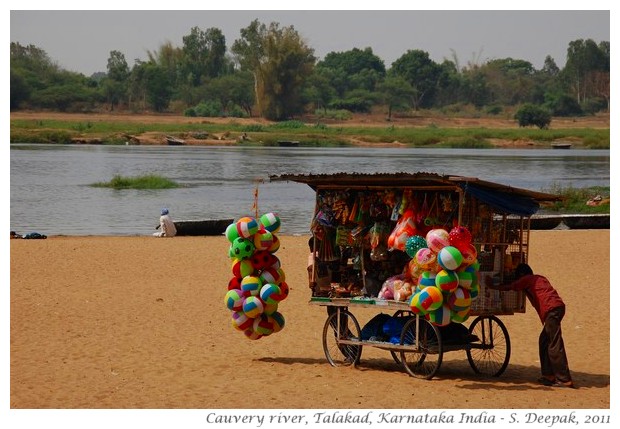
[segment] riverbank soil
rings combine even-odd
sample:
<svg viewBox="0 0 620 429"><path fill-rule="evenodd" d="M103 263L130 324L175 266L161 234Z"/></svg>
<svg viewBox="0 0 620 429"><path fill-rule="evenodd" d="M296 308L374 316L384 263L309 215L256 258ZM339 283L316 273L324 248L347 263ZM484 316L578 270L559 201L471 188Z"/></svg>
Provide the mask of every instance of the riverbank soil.
<svg viewBox="0 0 620 429"><path fill-rule="evenodd" d="M46 120L89 122L111 122L115 121L148 124L219 124L224 125L233 123L239 125L260 124L267 125L272 122L259 118L199 118L168 114L93 113L70 113L17 111L10 114L12 120ZM321 119L321 123L343 127L385 127L390 126L405 127L472 128L505 129L518 128L516 121L512 119L490 117L476 118L423 115L406 117L397 117L387 122L385 114L356 114L350 119L341 121ZM569 118L553 118L550 129L581 128L606 129L610 128L610 114ZM228 145L237 143L240 137L223 134L204 139L198 139L190 137L184 138L184 145ZM167 144L165 134L158 132L144 132L139 137L139 144ZM529 147L533 142L526 140L513 140L489 139L495 147ZM401 145L397 142L377 143L368 143L352 137L349 144L361 146L385 146L396 147ZM301 120L310 123L317 123L317 118L309 116Z"/></svg>

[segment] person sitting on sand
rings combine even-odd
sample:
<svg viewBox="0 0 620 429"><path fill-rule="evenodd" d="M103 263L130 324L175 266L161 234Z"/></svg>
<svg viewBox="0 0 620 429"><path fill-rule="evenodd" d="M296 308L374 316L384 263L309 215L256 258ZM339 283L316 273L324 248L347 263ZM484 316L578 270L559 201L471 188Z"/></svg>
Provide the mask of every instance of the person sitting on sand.
<svg viewBox="0 0 620 429"><path fill-rule="evenodd" d="M543 324L543 328L539 338L539 353L542 377L538 378L538 382L546 386L575 388L569 368L561 331L561 322L565 314L565 305L558 293L550 283L548 279L540 275L535 275L528 264L522 263L515 268L515 279L512 283L505 285L495 285L491 276L485 277L485 285L491 289L504 290L523 290L534 308Z"/></svg>
<svg viewBox="0 0 620 429"><path fill-rule="evenodd" d="M176 227L174 223L169 214L169 209L165 208L161 210L160 223L156 228L161 230L153 234L154 236L159 237L174 237L177 232Z"/></svg>

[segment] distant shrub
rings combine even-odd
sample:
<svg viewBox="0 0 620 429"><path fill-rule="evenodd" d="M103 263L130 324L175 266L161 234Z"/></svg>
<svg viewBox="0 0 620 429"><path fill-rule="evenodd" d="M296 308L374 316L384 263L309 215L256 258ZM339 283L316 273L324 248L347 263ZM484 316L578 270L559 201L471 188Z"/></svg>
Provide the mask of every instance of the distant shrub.
<svg viewBox="0 0 620 429"><path fill-rule="evenodd" d="M147 175L132 177L124 177L120 175L116 175L108 182L98 182L90 185L94 187L104 187L116 189L164 189L175 188L179 186L177 183L169 179L155 175Z"/></svg>
<svg viewBox="0 0 620 429"><path fill-rule="evenodd" d="M535 126L541 129L547 129L551 121L551 115L549 111L541 107L530 104L525 104L516 112L515 117L520 127Z"/></svg>

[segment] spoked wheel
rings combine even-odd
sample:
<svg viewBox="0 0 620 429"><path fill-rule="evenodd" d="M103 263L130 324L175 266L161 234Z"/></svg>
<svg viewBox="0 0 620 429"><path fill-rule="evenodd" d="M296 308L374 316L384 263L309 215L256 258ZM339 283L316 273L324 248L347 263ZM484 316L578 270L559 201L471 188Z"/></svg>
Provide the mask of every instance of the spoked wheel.
<svg viewBox="0 0 620 429"><path fill-rule="evenodd" d="M400 350L400 359L406 371L412 376L419 378L430 379L436 374L441 364L443 356L443 349L439 330L427 320L418 316L409 320L403 328L400 343L401 346L407 346L407 350Z"/></svg>
<svg viewBox="0 0 620 429"><path fill-rule="evenodd" d="M471 343L471 347L466 350L468 360L475 373L487 376L492 376L496 377L502 374L508 366L511 350L510 341L507 329L501 320L493 315L483 315L476 318L469 327L469 332L477 337L479 341Z"/></svg>
<svg viewBox="0 0 620 429"><path fill-rule="evenodd" d="M406 310L399 310L394 313L393 317L397 318L402 317L408 317L414 315L414 313L410 311ZM400 358L400 353L392 350L390 350L390 353L396 363L401 364L402 362Z"/></svg>
<svg viewBox="0 0 620 429"><path fill-rule="evenodd" d="M362 346L354 344L360 342L361 336L361 330L358 322L351 312L345 309L341 309L329 315L324 326L323 333L323 348L327 359L332 366L348 366L359 363L362 350Z"/></svg>

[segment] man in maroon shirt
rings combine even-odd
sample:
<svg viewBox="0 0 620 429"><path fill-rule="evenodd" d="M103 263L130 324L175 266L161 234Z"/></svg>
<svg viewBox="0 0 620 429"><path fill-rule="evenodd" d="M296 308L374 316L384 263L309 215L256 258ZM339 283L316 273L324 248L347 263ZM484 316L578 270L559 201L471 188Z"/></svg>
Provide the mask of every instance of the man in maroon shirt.
<svg viewBox="0 0 620 429"><path fill-rule="evenodd" d="M539 338L539 352L542 377L537 380L541 383L548 386L575 388L569 369L561 331L561 321L565 313L565 305L558 293L546 278L539 275L535 275L529 265L522 263L517 266L515 272L515 279L512 283L505 285L494 285L491 276L486 277L485 282L487 287L500 290L523 290L534 308L543 324L543 328Z"/></svg>

